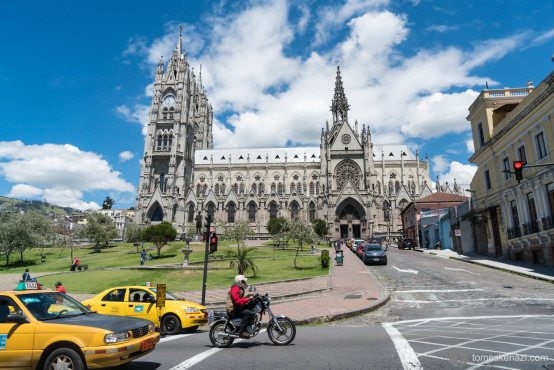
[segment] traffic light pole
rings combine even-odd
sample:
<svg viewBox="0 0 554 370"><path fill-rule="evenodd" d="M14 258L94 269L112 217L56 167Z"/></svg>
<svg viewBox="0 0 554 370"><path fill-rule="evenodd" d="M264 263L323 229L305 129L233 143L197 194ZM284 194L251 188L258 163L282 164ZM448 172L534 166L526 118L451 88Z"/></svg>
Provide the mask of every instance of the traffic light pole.
<svg viewBox="0 0 554 370"><path fill-rule="evenodd" d="M211 215L206 216L206 221L205 227L206 225L205 240L206 238L205 253L204 268L203 279L202 293L201 306L205 306L206 284L207 279L208 259L210 240Z"/></svg>

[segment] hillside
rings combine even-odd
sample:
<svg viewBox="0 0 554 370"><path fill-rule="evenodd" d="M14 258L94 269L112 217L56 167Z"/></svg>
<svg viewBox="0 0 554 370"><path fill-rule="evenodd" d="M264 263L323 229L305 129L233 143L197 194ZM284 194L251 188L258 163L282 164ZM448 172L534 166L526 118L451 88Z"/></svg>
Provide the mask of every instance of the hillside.
<svg viewBox="0 0 554 370"><path fill-rule="evenodd" d="M15 210L28 212L29 211L37 211L47 213L52 213L57 215L61 215L65 214L69 215L76 214L82 214L83 212L79 210L68 207L62 207L50 204L46 202L35 200L23 200L0 196L0 209L15 209Z"/></svg>

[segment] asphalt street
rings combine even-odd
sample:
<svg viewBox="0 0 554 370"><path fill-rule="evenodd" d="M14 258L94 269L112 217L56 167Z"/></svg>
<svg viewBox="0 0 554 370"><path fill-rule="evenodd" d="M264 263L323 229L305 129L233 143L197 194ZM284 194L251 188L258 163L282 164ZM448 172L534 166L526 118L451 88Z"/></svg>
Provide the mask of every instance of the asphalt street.
<svg viewBox="0 0 554 370"><path fill-rule="evenodd" d="M273 345L265 332L252 339L236 341L229 349L217 349L212 347L206 330L164 338L153 353L123 367L127 369L226 369L230 368L253 369L265 368L294 369L429 369L462 368L536 369L554 365L554 284L471 264L407 250L392 249L388 252L389 262L387 266L368 266L367 269L392 293L390 302L377 311L352 318L314 326L300 326L293 344L282 347ZM346 258L355 258L350 251Z"/></svg>

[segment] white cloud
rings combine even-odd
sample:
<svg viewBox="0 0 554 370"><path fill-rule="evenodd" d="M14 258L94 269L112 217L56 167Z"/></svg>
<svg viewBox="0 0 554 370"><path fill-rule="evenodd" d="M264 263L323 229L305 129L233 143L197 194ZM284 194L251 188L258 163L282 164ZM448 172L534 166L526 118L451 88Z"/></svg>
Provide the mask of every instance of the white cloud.
<svg viewBox="0 0 554 370"><path fill-rule="evenodd" d="M446 159L444 155L437 155L439 156L435 156L431 159L433 163L433 167L432 168L433 172L438 173L445 171L449 166L449 162L447 158Z"/></svg>
<svg viewBox="0 0 554 370"><path fill-rule="evenodd" d="M134 154L129 151L124 151L119 154L119 158L120 162L124 162L129 160L133 158L134 156Z"/></svg>
<svg viewBox="0 0 554 370"><path fill-rule="evenodd" d="M473 154L475 152L473 139L471 137L469 140L468 138L465 142L467 150L467 152Z"/></svg>
<svg viewBox="0 0 554 370"><path fill-rule="evenodd" d="M146 135L150 111L150 106L145 105L141 104L135 104L132 108L127 107L129 106L124 105L116 107L116 112L122 117L129 122L134 122L142 124L142 134Z"/></svg>
<svg viewBox="0 0 554 370"><path fill-rule="evenodd" d="M43 190L36 187L25 184L18 184L14 186L6 196L14 198L31 199L36 198L41 196L45 193Z"/></svg>
<svg viewBox="0 0 554 370"><path fill-rule="evenodd" d="M449 171L444 173L439 176L441 184L447 182L452 189L455 181L462 189L469 189L471 181L477 170L477 166L469 164L464 164L454 161L450 163L449 167L444 169ZM463 195L468 195L467 193Z"/></svg>
<svg viewBox="0 0 554 370"><path fill-rule="evenodd" d="M24 145L20 140L10 142L0 142L0 174L7 181L15 184L12 188L10 194L14 195L19 194L23 196L40 196L40 191L44 192L42 198L51 203L63 206L70 206L82 209L95 207L95 202L87 203L82 200L83 192L98 190L112 190L124 193L136 193L135 187L121 178L121 173L113 170L109 164L99 154L81 151L76 147L68 144L64 145L49 144L37 145Z"/></svg>
<svg viewBox="0 0 554 370"><path fill-rule="evenodd" d="M429 31L434 31L442 33L457 29L460 27L456 26L437 25L434 25L427 27L428 32Z"/></svg>

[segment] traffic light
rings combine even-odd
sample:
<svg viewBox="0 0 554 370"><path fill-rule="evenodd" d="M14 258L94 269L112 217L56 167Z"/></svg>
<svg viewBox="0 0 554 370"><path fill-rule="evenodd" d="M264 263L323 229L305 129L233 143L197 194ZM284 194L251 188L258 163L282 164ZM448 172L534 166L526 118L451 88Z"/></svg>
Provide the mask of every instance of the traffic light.
<svg viewBox="0 0 554 370"><path fill-rule="evenodd" d="M523 179L522 171L523 167L523 165L522 161L514 161L513 164L515 176L519 184L522 179Z"/></svg>
<svg viewBox="0 0 554 370"><path fill-rule="evenodd" d="M218 237L216 233L214 231L210 238L210 252L215 252L217 251L217 247Z"/></svg>

